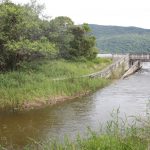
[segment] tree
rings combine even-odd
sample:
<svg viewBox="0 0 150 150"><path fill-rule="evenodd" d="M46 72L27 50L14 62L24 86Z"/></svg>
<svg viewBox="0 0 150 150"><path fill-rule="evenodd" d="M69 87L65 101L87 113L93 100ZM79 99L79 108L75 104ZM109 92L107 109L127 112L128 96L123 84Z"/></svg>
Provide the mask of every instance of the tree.
<svg viewBox="0 0 150 150"><path fill-rule="evenodd" d="M84 57L87 58L94 58L96 55L96 49L94 48L95 44L95 38L89 34L90 30L88 24L83 24L82 26L78 26L74 25L73 21L68 17L61 16L56 18L49 21L45 19L40 16L42 11L43 7L37 4L36 0L32 0L30 4L23 5L15 4L8 0L4 0L4 1L0 3L0 69L7 68L11 69L15 69L21 61L25 60L29 60L33 54L37 53L45 56L49 55L52 58L59 56L62 58L69 59Z"/></svg>
<svg viewBox="0 0 150 150"><path fill-rule="evenodd" d="M95 47L95 37L94 37L89 34L90 30L88 24L84 24L81 26L76 26L70 18L60 16L62 17L57 17L54 19L50 21L50 28L49 37L48 35L49 40L54 42L58 47L59 51L59 55L63 58L68 59L72 59L81 57L90 58L95 58L97 53L97 49Z"/></svg>
<svg viewBox="0 0 150 150"><path fill-rule="evenodd" d="M89 28L88 24L84 24L81 26L73 26L70 30L73 36L73 40L71 41L70 42L70 47L69 54L71 58L77 58L84 57L90 59L91 59L95 58L97 53L97 49L95 47L96 41L95 37L90 35L89 32L90 32L90 28Z"/></svg>
<svg viewBox="0 0 150 150"><path fill-rule="evenodd" d="M73 36L72 35L69 30L70 27L74 26L74 24L72 20L68 17L60 16L61 17L56 17L56 18L50 21L50 25L49 40L55 43L57 46L59 50L59 53L60 57L64 57L68 54L66 53L70 47L70 45L69 44Z"/></svg>
<svg viewBox="0 0 150 150"><path fill-rule="evenodd" d="M54 44L51 44L47 38L43 36L43 31L42 26L43 22L44 21L39 18L39 15L36 10L29 6L25 5L26 6L17 5L11 2L7 1L6 1L0 4L0 55L1 53L0 60L0 66L4 66L7 68L14 69L19 62L25 59L30 56L30 55L36 51L43 52L47 51L47 53L53 54L54 52ZM26 46L24 45L28 43L31 46ZM47 47L51 48L48 51ZM42 40L43 38L47 40ZM56 48L56 52L57 54L57 50ZM38 47L39 49L36 48Z"/></svg>

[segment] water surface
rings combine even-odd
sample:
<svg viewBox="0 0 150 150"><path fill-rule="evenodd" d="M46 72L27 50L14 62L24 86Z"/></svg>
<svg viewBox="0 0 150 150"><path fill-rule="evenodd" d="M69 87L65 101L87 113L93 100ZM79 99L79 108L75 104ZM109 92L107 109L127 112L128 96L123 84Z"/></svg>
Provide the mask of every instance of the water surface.
<svg viewBox="0 0 150 150"><path fill-rule="evenodd" d="M114 108L115 109L120 108L120 114L123 118L125 115L130 116L142 115L142 116L146 115L147 104L150 97L150 63L143 63L143 69L137 73L124 80L119 80L115 82L109 86L103 89L98 91L91 95L86 97L74 100L64 102L64 103L51 107L50 106L45 108L36 110L32 110L27 112L12 113L10 112L0 113L0 144L7 145L15 145L21 147L31 142L31 138L37 140L43 140L57 137L61 138L66 134L73 137L79 132L84 134L88 126L89 126L96 130L100 124L105 122L110 119L110 114Z"/></svg>

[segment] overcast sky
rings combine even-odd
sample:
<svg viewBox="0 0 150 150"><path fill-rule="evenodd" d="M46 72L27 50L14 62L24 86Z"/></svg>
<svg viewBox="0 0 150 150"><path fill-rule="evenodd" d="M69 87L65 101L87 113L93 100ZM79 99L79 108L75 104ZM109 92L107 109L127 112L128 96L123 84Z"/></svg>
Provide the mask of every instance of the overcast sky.
<svg viewBox="0 0 150 150"><path fill-rule="evenodd" d="M139 27L148 28L150 29L150 0L37 0L41 3L44 3L46 8L46 14L53 17L60 16L67 16L71 18L76 24L87 23L97 24L102 25L108 25L129 26L135 26ZM14 2L24 3L29 2L29 0L11 0Z"/></svg>

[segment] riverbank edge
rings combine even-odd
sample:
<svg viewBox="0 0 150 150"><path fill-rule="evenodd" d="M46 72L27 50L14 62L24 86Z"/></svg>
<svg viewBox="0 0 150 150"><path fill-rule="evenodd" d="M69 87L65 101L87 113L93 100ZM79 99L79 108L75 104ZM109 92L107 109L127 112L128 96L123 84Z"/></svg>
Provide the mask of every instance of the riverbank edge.
<svg viewBox="0 0 150 150"><path fill-rule="evenodd" d="M93 90L88 90L90 91L87 91L80 93L75 94L71 96L55 96L48 99L42 100L41 99L30 102L28 101L24 102L21 106L18 107L20 111L28 111L33 109L37 109L44 108L47 106L52 106L63 103L63 102L76 99L77 98L81 98L85 96L87 96L93 93L94 92ZM111 82L110 80L109 84L108 84L103 87L99 88L98 87L95 91L98 90L98 89L102 89L109 85ZM16 109L17 111L17 108Z"/></svg>
<svg viewBox="0 0 150 150"><path fill-rule="evenodd" d="M126 71L123 63L122 65L117 68L116 70L111 72L111 75L108 80L108 83L103 85L99 84L99 88L98 86L95 90L92 90L92 88L82 92L79 92L73 95L69 96L63 96L59 95L57 96L53 96L49 98L42 97L40 98L35 99L31 101L26 101L26 99L23 103L12 106L5 106L4 108L0 108L3 111L10 111L10 110L14 112L17 111L31 111L29 110L44 108L48 106L53 106L57 104L62 103L65 101L73 100L74 99L83 97L91 94L97 90L103 89L104 88L108 86L115 81L121 78L125 71ZM83 77L86 78L93 80L90 76ZM104 67L104 69L102 71L106 69ZM99 76L98 78L100 78Z"/></svg>
<svg viewBox="0 0 150 150"><path fill-rule="evenodd" d="M51 106L61 103L65 102L63 101L72 100L78 98L80 98L91 94L97 90L99 89L99 90L104 88L108 86L112 83L113 83L117 80L121 78L122 76L126 71L125 65L123 62L123 64L119 66L116 70L111 72L111 75L108 80L109 83L104 85L104 86L98 88L93 91L93 90L86 91L81 93L78 93L72 96L56 96L47 100L38 100L31 102L27 102L23 103L22 107L21 105L21 110L28 110L42 108L47 106ZM88 76L85 76L85 78L89 78L90 80L91 76L86 75ZM107 68L112 65L112 64L108 66L102 70L101 71L105 70Z"/></svg>
<svg viewBox="0 0 150 150"><path fill-rule="evenodd" d="M85 91L80 93L75 94L71 96L54 96L48 99L43 100L42 98L36 99L38 100L29 101L25 101L23 104L19 105L20 106L12 109L22 111L27 111L35 109L45 108L47 106L52 106L62 103L66 101L73 100L77 98L81 98L85 96L91 95L93 93L98 90L102 90L104 88L117 81L122 76L123 72L122 73L122 68L121 68L116 71L117 72L112 72L112 75L109 80L108 78L108 83L103 86L98 88L94 90ZM116 73L119 72L119 74Z"/></svg>
<svg viewBox="0 0 150 150"><path fill-rule="evenodd" d="M69 96L53 96L49 98L42 97L42 98L35 99L31 101L24 101L23 103L13 106L7 105L4 107L0 107L0 111L4 112L7 111L15 112L18 111L29 111L35 109L39 109L44 108L48 106L52 106L63 103L63 102L68 101L75 100L77 98L82 98L82 97L90 95L96 91L104 88L111 84L113 80L111 80L109 79L107 83L103 85L99 85L101 86L99 87L94 90L92 90L92 88L87 91L88 90Z"/></svg>

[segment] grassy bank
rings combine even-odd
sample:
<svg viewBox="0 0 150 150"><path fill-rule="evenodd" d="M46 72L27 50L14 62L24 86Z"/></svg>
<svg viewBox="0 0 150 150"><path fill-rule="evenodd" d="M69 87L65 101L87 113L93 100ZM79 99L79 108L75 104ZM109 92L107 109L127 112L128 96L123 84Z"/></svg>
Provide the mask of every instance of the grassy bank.
<svg viewBox="0 0 150 150"><path fill-rule="evenodd" d="M78 136L75 141L72 141L68 139L70 138L65 138L64 142L60 144L57 140L55 141L39 142L32 140L34 141L32 145L28 146L26 146L25 150L32 150L36 149L45 150L149 150L150 148L150 118L145 119L147 120L139 119L135 119L135 120L132 124L130 123L129 125L128 120L124 121L117 116L114 115L114 118L110 121L109 121L105 127L101 128L100 132L95 132L90 129L88 129L88 133L86 138L85 138Z"/></svg>
<svg viewBox="0 0 150 150"><path fill-rule="evenodd" d="M47 60L38 60L28 63L21 64L20 69L16 71L3 73L0 74L0 108L11 107L22 107L26 108L39 106L43 104L51 103L52 104L62 100L72 98L78 96L84 95L99 88L106 86L110 80L100 79L77 78L83 75L95 72L101 70L111 63L111 59L96 59L92 61L76 62L61 60L55 60L51 61ZM60 80L58 79L68 78L70 79Z"/></svg>

